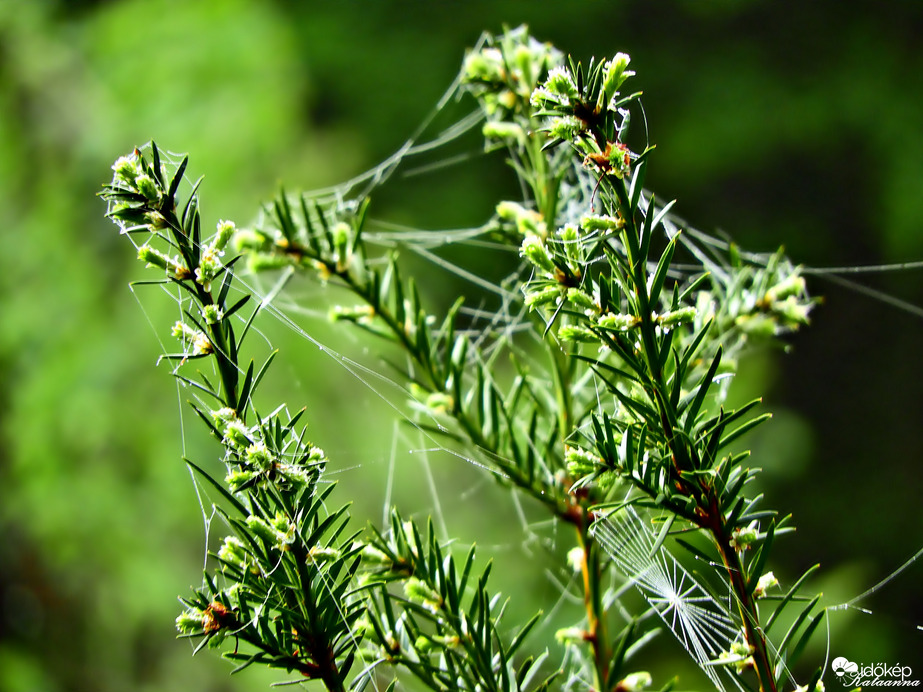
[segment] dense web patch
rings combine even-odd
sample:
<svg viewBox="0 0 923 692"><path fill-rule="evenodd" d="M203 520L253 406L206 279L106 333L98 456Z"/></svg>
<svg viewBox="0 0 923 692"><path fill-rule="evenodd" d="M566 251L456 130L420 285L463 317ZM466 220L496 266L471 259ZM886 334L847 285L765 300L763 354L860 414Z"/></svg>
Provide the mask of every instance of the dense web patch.
<svg viewBox="0 0 923 692"><path fill-rule="evenodd" d="M624 576L634 583L661 618L718 689L724 690L725 686L716 666L722 653L730 651L733 643L740 640L741 627L729 607L731 592L729 587L725 605L717 600L662 545L658 546L657 537L642 521L636 510L629 505L598 520L594 525L594 532L610 557ZM733 675L729 677L740 689L744 689Z"/></svg>

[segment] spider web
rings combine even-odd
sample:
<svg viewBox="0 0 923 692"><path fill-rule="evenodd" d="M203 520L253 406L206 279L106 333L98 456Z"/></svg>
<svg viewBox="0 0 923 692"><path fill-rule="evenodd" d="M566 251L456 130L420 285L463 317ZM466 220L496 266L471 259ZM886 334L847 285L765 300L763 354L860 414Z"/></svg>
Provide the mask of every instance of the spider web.
<svg viewBox="0 0 923 692"><path fill-rule="evenodd" d="M622 574L634 584L680 642L718 689L726 689L715 665L720 653L731 651L731 645L741 639L741 625L738 619L732 616L730 587L727 586L727 604L721 603L692 576L665 547L657 545L657 537L644 523L633 506L629 505L596 521L593 526L594 534ZM729 676L739 689L744 689L735 676Z"/></svg>

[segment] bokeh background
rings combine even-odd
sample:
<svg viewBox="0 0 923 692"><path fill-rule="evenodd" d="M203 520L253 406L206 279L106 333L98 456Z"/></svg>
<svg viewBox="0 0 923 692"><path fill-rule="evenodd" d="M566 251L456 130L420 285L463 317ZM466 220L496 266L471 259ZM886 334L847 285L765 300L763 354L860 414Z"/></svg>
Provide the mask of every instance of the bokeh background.
<svg viewBox="0 0 923 692"><path fill-rule="evenodd" d="M534 34L583 59L629 51L643 91L651 139L658 147L647 183L663 198L679 198L678 212L702 230L730 233L745 248L769 252L782 244L795 261L814 268L923 260L923 4L916 0L865 3L837 0L491 1L449 2L232 0L4 1L0 2L0 648L0 691L259 690L280 677L253 672L231 679L228 665L209 654L191 660L188 643L174 639L175 598L200 582L204 539L202 513L180 455L205 458L215 450L192 429L181 435L178 398L165 368L153 367L159 351L150 326L173 323L170 302L151 292L135 299L127 284L144 273L95 196L115 158L154 137L166 149L191 153L193 175L206 174L202 191L206 226L224 217L246 224L283 181L292 189L334 184L362 172L394 151L434 106L481 32L528 22ZM751 439L769 505L792 511L799 532L778 544L776 572L784 581L818 560L825 568L813 587L830 603L844 602L879 581L923 546L922 315L815 277L810 289L827 296L810 329L790 340L791 350L758 353L744 363L739 392L761 394L776 419ZM376 396L308 349L303 338L265 326L283 352L281 376L298 386L286 395L294 408L307 405L315 439L340 466L340 499L355 498L358 517L380 517L389 458L396 462L395 502L409 512L426 489L419 461L399 446L391 456L391 423ZM437 515L465 541L476 540L514 576L497 581L525 613L554 603L555 591L508 535L509 501L457 460L441 459L433 480L467 492L449 492ZM875 613L831 615L830 654L862 662L904 663L923 676L923 563L914 565L861 604ZM477 175L426 176L379 206L403 223L445 227L481 223L499 191L516 194L501 158L478 163ZM915 305L923 305L923 276L911 270L851 278ZM675 666L660 657L649 663L659 685ZM823 662L823 645L805 655L812 666ZM364 346L328 336L346 353ZM690 671L680 689L702 685Z"/></svg>

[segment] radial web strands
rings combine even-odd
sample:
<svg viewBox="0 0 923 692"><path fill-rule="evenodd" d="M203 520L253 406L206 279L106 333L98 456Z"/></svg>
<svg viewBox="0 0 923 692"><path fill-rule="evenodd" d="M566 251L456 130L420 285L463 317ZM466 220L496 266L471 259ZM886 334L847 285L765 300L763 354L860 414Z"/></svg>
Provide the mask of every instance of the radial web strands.
<svg viewBox="0 0 923 692"><path fill-rule="evenodd" d="M658 613L665 623L718 689L727 690L725 680L731 679L740 690L744 689L734 675L722 676L718 672L723 668L715 665L722 653L731 651L733 643L741 638L741 625L732 615L729 607L723 605L695 580L663 546L657 547L657 537L644 523L633 507L627 506L598 520L593 527L594 534L620 571L634 583L645 599Z"/></svg>

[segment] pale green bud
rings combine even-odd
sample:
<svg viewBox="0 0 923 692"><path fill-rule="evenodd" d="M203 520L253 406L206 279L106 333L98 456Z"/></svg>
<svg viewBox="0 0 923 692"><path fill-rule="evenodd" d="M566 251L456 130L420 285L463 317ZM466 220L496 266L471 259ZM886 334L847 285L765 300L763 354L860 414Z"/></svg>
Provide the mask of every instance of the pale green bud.
<svg viewBox="0 0 923 692"><path fill-rule="evenodd" d="M582 477L594 472L602 465L603 461L600 457L578 447L565 446L565 460L569 474L574 477Z"/></svg>
<svg viewBox="0 0 923 692"><path fill-rule="evenodd" d="M252 442L248 428L239 420L235 418L227 422L224 432L223 444L236 450L243 450L250 446Z"/></svg>
<svg viewBox="0 0 923 692"><path fill-rule="evenodd" d="M336 560L340 555L340 551L334 548L314 546L308 552L308 557L314 565L321 565Z"/></svg>
<svg viewBox="0 0 923 692"><path fill-rule="evenodd" d="M271 544L275 544L277 540L277 533L263 518L253 515L246 518L246 523L249 529L258 537Z"/></svg>
<svg viewBox="0 0 923 692"><path fill-rule="evenodd" d="M560 116L552 119L548 128L549 135L554 138L566 140L570 140L585 129L585 123L574 116Z"/></svg>
<svg viewBox="0 0 923 692"><path fill-rule="evenodd" d="M667 312L659 316L657 320L662 327L668 328L683 324L692 323L695 319L697 313L695 307L684 307L676 310Z"/></svg>
<svg viewBox="0 0 923 692"><path fill-rule="evenodd" d="M604 491L616 486L619 482L619 476L617 472L613 470L605 470L596 477L595 482L600 489Z"/></svg>
<svg viewBox="0 0 923 692"><path fill-rule="evenodd" d="M242 230L237 232L234 238L234 244L236 252L266 250L271 244L271 239L266 234L259 231L249 230Z"/></svg>
<svg viewBox="0 0 923 692"><path fill-rule="evenodd" d="M155 266L165 270L168 268L169 258L162 253L148 245L144 244L138 248L138 259L145 262L147 267Z"/></svg>
<svg viewBox="0 0 923 692"><path fill-rule="evenodd" d="M812 307L810 303L801 303L795 295L791 295L783 301L774 303L772 307L773 311L783 316L789 323L800 324L809 324L809 313Z"/></svg>
<svg viewBox="0 0 923 692"><path fill-rule="evenodd" d="M230 240L233 236L236 230L235 224L231 221L225 220L218 221L216 233L213 242L213 247L218 251L224 250Z"/></svg>
<svg viewBox="0 0 923 692"><path fill-rule="evenodd" d="M222 309L217 305L213 304L209 304L202 307L201 314L206 323L213 324L220 322L224 314Z"/></svg>
<svg viewBox="0 0 923 692"><path fill-rule="evenodd" d="M627 71L627 67L630 62L630 57L624 53L617 53L615 57L606 64L604 71L603 92L604 100L601 106L607 106L620 87L628 77L635 73L631 71Z"/></svg>
<svg viewBox="0 0 923 692"><path fill-rule="evenodd" d="M520 204L512 201L502 201L496 205L496 213L500 219L514 223L518 221L519 217L524 214L530 212Z"/></svg>
<svg viewBox="0 0 923 692"><path fill-rule="evenodd" d="M153 211L147 214L147 219L151 228L155 230L162 230L167 228L168 224L166 218L159 211Z"/></svg>
<svg viewBox="0 0 923 692"><path fill-rule="evenodd" d="M346 306L335 305L329 311L329 318L332 322L343 321L348 321L362 323L368 323L374 317L375 313L374 308L368 305Z"/></svg>
<svg viewBox="0 0 923 692"><path fill-rule="evenodd" d="M616 687L616 692L638 692L650 686L652 682L652 676L647 671L643 671L630 674L621 680Z"/></svg>
<svg viewBox="0 0 923 692"><path fill-rule="evenodd" d="M205 620L205 616L201 611L187 610L179 615L175 621L176 627L178 631L184 634L190 634L203 631Z"/></svg>
<svg viewBox="0 0 923 692"><path fill-rule="evenodd" d="M580 222L582 227L589 232L595 231L606 232L615 231L621 229L624 225L624 221L620 218L607 215L599 215L591 214L583 217Z"/></svg>
<svg viewBox="0 0 923 692"><path fill-rule="evenodd" d="M414 647L418 652L426 654L437 648L434 642L424 635L419 635L414 642Z"/></svg>
<svg viewBox="0 0 923 692"><path fill-rule="evenodd" d="M219 257L224 253L211 247L206 247L201 254L199 265L195 271L196 282L203 286L206 290L210 290L210 283L218 274L224 268Z"/></svg>
<svg viewBox="0 0 923 692"><path fill-rule="evenodd" d="M283 535L287 537L293 534L294 530L294 526L287 516L280 512L275 514L275 517L270 522L274 529Z"/></svg>
<svg viewBox="0 0 923 692"><path fill-rule="evenodd" d="M391 559L383 552L377 548L371 545L366 545L360 553L362 562L371 565L390 567L393 563Z"/></svg>
<svg viewBox="0 0 923 692"><path fill-rule="evenodd" d="M528 209L518 203L509 201L502 201L496 207L496 211L499 218L503 220L516 224L518 232L524 235L535 235L542 236L546 235L546 227L542 215L536 211Z"/></svg>
<svg viewBox="0 0 923 692"><path fill-rule="evenodd" d="M561 340L569 342L586 343L593 343L599 341L599 337L591 330L584 327L572 325L568 325L560 328L558 334Z"/></svg>
<svg viewBox="0 0 923 692"><path fill-rule="evenodd" d="M185 265L178 255L173 258L166 257L167 265L166 267L168 275L179 280L185 280L190 278L194 275Z"/></svg>
<svg viewBox="0 0 923 692"><path fill-rule="evenodd" d="M774 576L773 572L765 572L759 579L753 593L756 598L761 598L765 596L768 589L779 585L778 579Z"/></svg>
<svg viewBox="0 0 923 692"><path fill-rule="evenodd" d="M232 492L238 492L243 488L249 485L254 479L258 477L259 473L252 471L236 470L228 473L225 478L226 483Z"/></svg>
<svg viewBox="0 0 923 692"><path fill-rule="evenodd" d="M597 322L598 326L607 329L618 331L628 331L636 327L640 324L640 319L632 315L626 314L616 314L608 313L605 315L600 316Z"/></svg>
<svg viewBox="0 0 923 692"><path fill-rule="evenodd" d="M526 137L525 132L522 127L517 124L503 121L492 120L485 123L481 130L485 138L492 139L503 140L511 142L524 142Z"/></svg>
<svg viewBox="0 0 923 692"><path fill-rule="evenodd" d="M754 661L752 657L753 648L744 642L733 642L729 651L724 651L719 654L718 659L719 661L734 665L738 674L742 673L746 670L754 667Z"/></svg>
<svg viewBox="0 0 923 692"><path fill-rule="evenodd" d="M243 568L248 558L248 554L242 542L236 536L227 536L217 554L220 559L227 563Z"/></svg>
<svg viewBox="0 0 923 692"><path fill-rule="evenodd" d="M231 421L237 419L236 411L228 407L223 407L217 410L213 410L209 413L218 427L222 429Z"/></svg>
<svg viewBox="0 0 923 692"><path fill-rule="evenodd" d="M544 108L548 102L556 103L560 103L560 98L555 95L543 86L541 86L534 89L530 97L530 103L533 108Z"/></svg>
<svg viewBox="0 0 923 692"><path fill-rule="evenodd" d="M332 236L333 247L337 265L337 270L342 271L346 268L349 258L349 243L351 232L350 226L344 222L339 222L333 227Z"/></svg>
<svg viewBox="0 0 923 692"><path fill-rule="evenodd" d="M111 169L115 172L115 177L121 182L126 184L131 187L135 187L135 182L140 171L138 158L134 154L126 156L123 156L116 160Z"/></svg>
<svg viewBox="0 0 923 692"><path fill-rule="evenodd" d="M274 460L268 449L263 441L257 441L249 446L246 451L246 462L262 470L267 470L271 468Z"/></svg>
<svg viewBox="0 0 923 692"><path fill-rule="evenodd" d="M186 347L192 347L193 355L201 355L213 353L213 347L207 336L202 332L191 327L180 321L176 321L172 330L172 335L180 339Z"/></svg>
<svg viewBox="0 0 923 692"><path fill-rule="evenodd" d="M431 636L421 635L415 640L414 648L421 653L428 653L436 650L445 649L453 649L459 647L461 642L460 638L456 636L443 636L435 635Z"/></svg>
<svg viewBox="0 0 923 692"><path fill-rule="evenodd" d="M567 300L576 306L589 311L595 311L599 309L590 296L578 288L572 287L567 290Z"/></svg>
<svg viewBox="0 0 923 692"><path fill-rule="evenodd" d="M544 241L538 235L527 235L523 240L520 251L520 255L525 258L535 267L546 274L553 275L555 271L555 267Z"/></svg>
<svg viewBox="0 0 923 692"><path fill-rule="evenodd" d="M776 284L767 291L765 299L769 304L794 296L803 295L806 289L806 283L804 277L796 273L793 273L785 279Z"/></svg>
<svg viewBox="0 0 923 692"><path fill-rule="evenodd" d="M296 535L296 528L283 513L277 513L273 519L268 522L260 517L252 515L246 519L246 523L253 533L280 550L288 550L290 545L294 542Z"/></svg>
<svg viewBox="0 0 923 692"><path fill-rule="evenodd" d="M411 577L404 583L404 591L408 598L412 601L420 603L434 610L442 607L443 601L441 595L419 579Z"/></svg>
<svg viewBox="0 0 923 692"><path fill-rule="evenodd" d="M284 477L286 481L297 486L307 486L313 481L315 477L307 468L290 464L277 464L276 471Z"/></svg>
<svg viewBox="0 0 923 692"><path fill-rule="evenodd" d="M307 458L307 462L312 464L321 462L326 461L326 457L325 453L321 448L311 445L310 444L308 451Z"/></svg>
<svg viewBox="0 0 923 692"><path fill-rule="evenodd" d="M578 96L577 88L572 75L568 69L562 66L558 66L551 69L544 84L544 88L553 95L560 98L562 103L568 102L569 100Z"/></svg>
<svg viewBox="0 0 923 692"><path fill-rule="evenodd" d="M155 181L149 176L145 174L142 174L137 176L135 183L136 188L140 194L150 201L156 201L159 197L159 193Z"/></svg>
<svg viewBox="0 0 923 692"><path fill-rule="evenodd" d="M555 632L555 638L559 643L564 645L573 644L583 644L587 639L587 632L579 627L569 627L560 629Z"/></svg>
<svg viewBox="0 0 923 692"><path fill-rule="evenodd" d="M443 392L433 392L426 397L425 406L431 411L438 414L445 414L454 410L454 398L450 395Z"/></svg>
<svg viewBox="0 0 923 692"><path fill-rule="evenodd" d="M363 617L354 622L351 629L351 634L359 639L371 636L375 634L374 628L367 617Z"/></svg>
<svg viewBox="0 0 923 692"><path fill-rule="evenodd" d="M255 273L280 269L290 265L291 261L287 256L267 253L253 253L248 258L247 268L250 272Z"/></svg>
<svg viewBox="0 0 923 692"><path fill-rule="evenodd" d="M730 542L730 546L740 550L747 550L759 537L758 526L755 520L746 527L739 528L734 530Z"/></svg>
<svg viewBox="0 0 923 692"><path fill-rule="evenodd" d="M465 58L463 69L465 81L474 82L495 82L502 81L505 73L503 65L503 56L500 50L493 48L486 48L478 52L471 53Z"/></svg>
<svg viewBox="0 0 923 692"><path fill-rule="evenodd" d="M549 286L538 291L532 292L526 295L525 300L526 306L533 308L557 301L562 295L561 289L557 286Z"/></svg>
<svg viewBox="0 0 923 692"><path fill-rule="evenodd" d="M776 319L771 316L760 313L749 315L740 315L735 320L735 325L739 328L746 334L752 336L766 338L772 337L778 330L778 325Z"/></svg>
<svg viewBox="0 0 923 692"><path fill-rule="evenodd" d="M557 231L557 235L564 247L565 254L572 265L575 267L579 265L580 257L579 228L574 224L567 224Z"/></svg>

